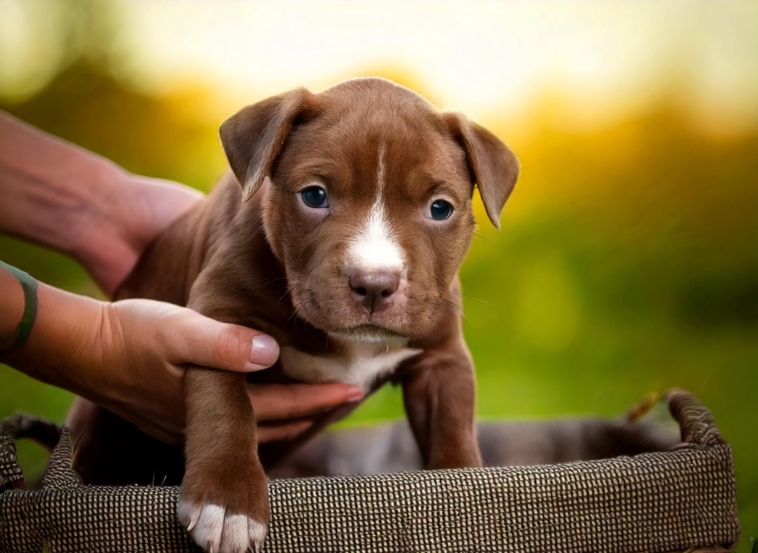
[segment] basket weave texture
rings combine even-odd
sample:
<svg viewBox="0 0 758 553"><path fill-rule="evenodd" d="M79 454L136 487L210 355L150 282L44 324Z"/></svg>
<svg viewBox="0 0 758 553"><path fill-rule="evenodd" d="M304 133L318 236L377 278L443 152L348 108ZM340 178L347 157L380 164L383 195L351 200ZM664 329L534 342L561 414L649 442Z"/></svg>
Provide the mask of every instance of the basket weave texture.
<svg viewBox="0 0 758 553"><path fill-rule="evenodd" d="M265 553L348 552L386 553L405 552L643 552L660 552L731 549L739 535L732 453L714 423L711 414L696 398L681 389L667 393L669 408L681 427L682 443L670 451L595 461L536 466L411 472L365 476L344 476L272 480L269 489L272 513L270 531L264 547ZM154 551L162 553L198 550L175 517L178 488L137 486L115 487L84 486L71 468L71 439L64 427L39 491L10 490L0 495L0 552L39 552L45 547L51 552L109 551L118 552ZM19 478L13 443L24 419L16 415L0 426L0 484L6 486Z"/></svg>

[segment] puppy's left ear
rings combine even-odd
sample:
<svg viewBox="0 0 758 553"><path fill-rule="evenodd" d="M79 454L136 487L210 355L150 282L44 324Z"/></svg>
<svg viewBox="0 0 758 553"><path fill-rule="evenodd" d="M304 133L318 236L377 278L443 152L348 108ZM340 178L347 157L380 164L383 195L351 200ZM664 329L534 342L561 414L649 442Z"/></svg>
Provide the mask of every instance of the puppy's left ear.
<svg viewBox="0 0 758 553"><path fill-rule="evenodd" d="M302 87L289 92L263 100L253 105L246 107L225 121L220 128L221 141L231 168L242 187L243 201L249 200L262 185L282 147L296 119L315 105L315 95Z"/></svg>
<svg viewBox="0 0 758 553"><path fill-rule="evenodd" d="M503 142L487 129L469 120L460 113L444 113L443 117L452 135L461 145L465 152L468 165L474 182L478 186L488 217L496 228L500 228L499 216L505 203L515 186L521 167L516 156Z"/></svg>

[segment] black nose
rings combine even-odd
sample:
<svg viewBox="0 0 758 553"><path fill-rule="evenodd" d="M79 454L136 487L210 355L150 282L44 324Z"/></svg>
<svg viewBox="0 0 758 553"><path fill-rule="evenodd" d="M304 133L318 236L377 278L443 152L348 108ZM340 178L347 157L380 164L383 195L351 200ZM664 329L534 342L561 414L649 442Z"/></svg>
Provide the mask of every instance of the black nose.
<svg viewBox="0 0 758 553"><path fill-rule="evenodd" d="M356 270L349 278L352 296L359 303L370 313L376 312L389 303L393 294L397 291L400 281L400 276L399 272L388 270L376 270L372 271L360 270Z"/></svg>

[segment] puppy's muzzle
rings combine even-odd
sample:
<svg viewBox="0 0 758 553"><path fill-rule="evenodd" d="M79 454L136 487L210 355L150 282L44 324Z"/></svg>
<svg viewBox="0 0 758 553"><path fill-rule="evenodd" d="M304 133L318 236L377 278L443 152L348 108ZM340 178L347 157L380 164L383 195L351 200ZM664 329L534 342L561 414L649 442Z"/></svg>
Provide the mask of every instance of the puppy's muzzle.
<svg viewBox="0 0 758 553"><path fill-rule="evenodd" d="M351 291L351 296L366 312L370 316L375 313L379 313L387 308L393 300L395 292L399 289L401 276L399 271L388 269L378 269L374 270L353 270L348 278Z"/></svg>

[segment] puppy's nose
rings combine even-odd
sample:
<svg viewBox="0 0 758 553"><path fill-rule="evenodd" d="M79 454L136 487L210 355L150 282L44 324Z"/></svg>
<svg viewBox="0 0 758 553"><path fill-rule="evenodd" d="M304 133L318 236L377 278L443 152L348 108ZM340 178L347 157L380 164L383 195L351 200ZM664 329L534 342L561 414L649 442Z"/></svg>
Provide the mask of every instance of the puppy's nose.
<svg viewBox="0 0 758 553"><path fill-rule="evenodd" d="M376 312L389 303L393 294L397 291L400 281L400 276L399 272L390 270L373 270L375 271L356 270L349 278L352 296L357 302L362 304L369 314Z"/></svg>

